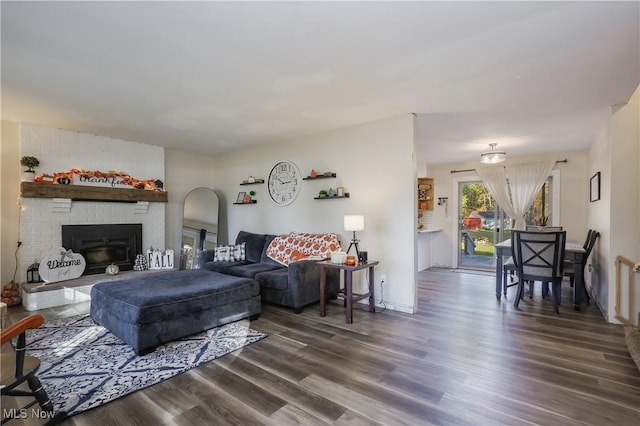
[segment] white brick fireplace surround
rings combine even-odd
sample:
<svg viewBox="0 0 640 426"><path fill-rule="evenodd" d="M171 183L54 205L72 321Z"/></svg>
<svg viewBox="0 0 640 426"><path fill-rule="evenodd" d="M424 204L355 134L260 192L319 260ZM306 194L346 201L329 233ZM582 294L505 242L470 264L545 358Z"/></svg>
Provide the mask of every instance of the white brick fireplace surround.
<svg viewBox="0 0 640 426"><path fill-rule="evenodd" d="M19 270L21 281L26 281L26 269L34 261L56 253L62 244L61 239L62 225L87 224L109 224L142 223L143 247L165 248L165 204L150 202L147 210L134 203L87 201L72 201L69 209L59 207L68 204L68 200L40 198L21 198L20 230ZM20 157L27 155L36 157L41 161L36 174L64 171L74 168L105 171L113 170L125 172L138 179L164 179L164 149L156 146L34 125L20 124ZM53 291L32 293L38 300L23 300L24 306L37 309L61 305L60 296ZM68 295L76 299L82 295Z"/></svg>

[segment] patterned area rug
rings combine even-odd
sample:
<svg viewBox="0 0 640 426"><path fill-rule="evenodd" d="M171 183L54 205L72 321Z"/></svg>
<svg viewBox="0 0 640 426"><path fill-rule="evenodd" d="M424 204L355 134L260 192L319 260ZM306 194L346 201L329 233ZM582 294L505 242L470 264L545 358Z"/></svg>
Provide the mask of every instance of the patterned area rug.
<svg viewBox="0 0 640 426"><path fill-rule="evenodd" d="M248 320L229 324L159 346L153 353L138 357L131 347L103 327L97 324L86 314L45 323L42 327L27 331L27 354L40 358L41 364L38 375L57 412L63 411L70 416L111 401L115 399L152 385L260 340L267 335L248 328Z"/></svg>

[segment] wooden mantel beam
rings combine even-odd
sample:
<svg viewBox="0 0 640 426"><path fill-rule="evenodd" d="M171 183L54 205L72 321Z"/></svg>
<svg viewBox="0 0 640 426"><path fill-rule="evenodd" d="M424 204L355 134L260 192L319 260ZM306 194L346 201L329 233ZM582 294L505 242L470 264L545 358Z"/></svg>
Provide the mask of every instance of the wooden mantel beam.
<svg viewBox="0 0 640 426"><path fill-rule="evenodd" d="M131 202L143 201L156 202L168 202L168 197L167 192L152 191L148 190L117 188L99 187L76 185L68 184L70 185L28 182L21 182L21 196L28 198L65 198L80 201Z"/></svg>

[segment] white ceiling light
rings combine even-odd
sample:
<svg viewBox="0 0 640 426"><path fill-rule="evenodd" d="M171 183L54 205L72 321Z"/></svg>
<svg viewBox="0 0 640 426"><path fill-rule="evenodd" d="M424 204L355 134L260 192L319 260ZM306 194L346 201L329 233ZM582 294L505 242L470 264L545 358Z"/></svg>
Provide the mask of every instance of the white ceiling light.
<svg viewBox="0 0 640 426"><path fill-rule="evenodd" d="M503 162L506 160L506 152L500 151L495 150L496 143L490 143L491 151L483 152L481 155L481 163L486 164L495 164Z"/></svg>

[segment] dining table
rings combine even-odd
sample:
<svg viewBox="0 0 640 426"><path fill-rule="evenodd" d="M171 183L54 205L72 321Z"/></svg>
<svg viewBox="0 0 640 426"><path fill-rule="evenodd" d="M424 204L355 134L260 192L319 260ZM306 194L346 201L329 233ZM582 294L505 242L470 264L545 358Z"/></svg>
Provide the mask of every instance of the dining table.
<svg viewBox="0 0 640 426"><path fill-rule="evenodd" d="M585 261L584 256L586 251L581 243L570 241L565 242L565 261L570 261L574 263L575 277L573 289L573 304L575 310L580 310L580 306L585 297L586 291L584 283L584 265ZM503 286L503 260L505 256L511 256L512 252L511 245L511 239L507 239L495 245L496 265L496 297L500 300Z"/></svg>

